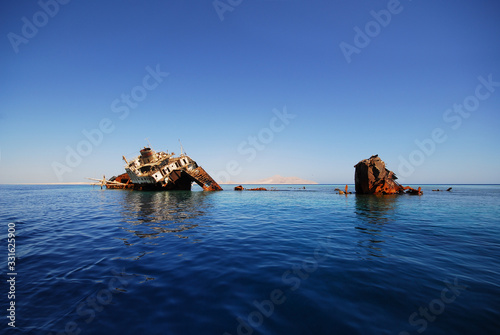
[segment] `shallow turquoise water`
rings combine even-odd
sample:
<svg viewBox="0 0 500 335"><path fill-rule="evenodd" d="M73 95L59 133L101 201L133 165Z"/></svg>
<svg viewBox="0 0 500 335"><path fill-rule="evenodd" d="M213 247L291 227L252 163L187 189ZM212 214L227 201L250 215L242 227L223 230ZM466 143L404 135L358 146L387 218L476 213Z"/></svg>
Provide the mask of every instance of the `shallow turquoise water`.
<svg viewBox="0 0 500 335"><path fill-rule="evenodd" d="M500 185L453 185L453 192L430 192L434 188L446 189L449 185L426 185L422 196L375 196L337 195L333 190L338 185L296 186L278 186L274 192L236 192L227 184L224 192L141 192L93 189L87 186L54 186L0 185L0 215L3 245L2 270L7 277L7 223L16 223L16 331L29 334L394 334L497 334L500 326ZM7 296L3 293L1 306L7 308ZM8 319L3 317L2 329L6 331Z"/></svg>

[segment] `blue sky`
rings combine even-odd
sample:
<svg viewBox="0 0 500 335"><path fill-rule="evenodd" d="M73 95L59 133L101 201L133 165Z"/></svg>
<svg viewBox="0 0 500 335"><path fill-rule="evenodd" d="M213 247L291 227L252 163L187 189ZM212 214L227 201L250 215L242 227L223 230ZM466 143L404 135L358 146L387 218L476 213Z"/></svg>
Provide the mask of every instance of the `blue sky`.
<svg viewBox="0 0 500 335"><path fill-rule="evenodd" d="M496 1L374 1L228 0L116 1L42 0L38 2L3 1L0 16L1 41L0 140L0 183L59 182L81 182L86 177L112 176L124 172L121 156L133 158L149 141L154 149L179 153L179 138L188 154L219 180L245 181L265 178L273 175L296 176L322 183L353 183L354 164L377 153L404 183L500 183L500 42L500 4Z"/></svg>

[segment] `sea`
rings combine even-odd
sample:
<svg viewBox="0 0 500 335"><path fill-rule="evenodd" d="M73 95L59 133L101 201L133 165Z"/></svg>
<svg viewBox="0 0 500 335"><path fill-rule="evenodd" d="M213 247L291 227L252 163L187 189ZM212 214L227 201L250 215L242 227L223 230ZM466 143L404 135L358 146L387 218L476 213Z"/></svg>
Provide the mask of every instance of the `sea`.
<svg viewBox="0 0 500 335"><path fill-rule="evenodd" d="M148 192L124 190L106 190L86 185L0 185L1 287L1 334L217 334L221 335L258 334L500 334L500 185L422 185L423 195L373 196L336 193L335 188L344 189L345 185L262 185L270 191L233 191L234 185L223 185L224 191L204 192L196 186L190 191Z"/></svg>

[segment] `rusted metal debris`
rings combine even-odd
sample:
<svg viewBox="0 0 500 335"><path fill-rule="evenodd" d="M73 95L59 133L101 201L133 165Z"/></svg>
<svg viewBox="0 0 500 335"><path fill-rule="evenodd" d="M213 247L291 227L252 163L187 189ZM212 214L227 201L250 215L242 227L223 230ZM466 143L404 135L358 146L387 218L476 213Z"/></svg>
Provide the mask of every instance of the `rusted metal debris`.
<svg viewBox="0 0 500 335"><path fill-rule="evenodd" d="M348 189L348 185L345 186L345 191L340 190L339 188L336 188L333 190L339 192L337 193L341 195L343 194L347 195L348 194L352 194L352 192L349 192Z"/></svg>
<svg viewBox="0 0 500 335"><path fill-rule="evenodd" d="M400 194L405 193L415 195L420 195L423 193L420 186L417 190L408 186L403 186L396 182L396 175L385 167L385 163L376 154L368 159L366 159L359 162L355 165L355 189L357 194Z"/></svg>
<svg viewBox="0 0 500 335"><path fill-rule="evenodd" d="M245 190L250 191L268 191L267 189L263 187L247 189L243 188L243 186L241 185L234 187L235 192L236 191L241 191Z"/></svg>
<svg viewBox="0 0 500 335"><path fill-rule="evenodd" d="M112 189L133 189L134 187L133 182L132 184L130 178L127 173L124 173L120 175L119 176L110 178L109 182L111 183L105 184L107 188ZM118 183L112 183L110 182L114 181Z"/></svg>
<svg viewBox="0 0 500 335"><path fill-rule="evenodd" d="M101 188L104 186L111 189L157 190L190 190L193 182L197 183L205 191L217 191L222 189L218 183L200 166L188 156L183 153L179 156L175 157L175 153L156 152L148 147L144 147L140 152L139 156L130 161L123 157L125 163L125 173L107 180L104 178L101 180L89 178L100 182Z"/></svg>
<svg viewBox="0 0 500 335"><path fill-rule="evenodd" d="M116 177L112 177L108 181L104 175L102 179L91 178L87 178L87 179L95 181L96 182L91 185L96 185L100 186L101 190L104 187L114 189L118 189L133 188L133 184L131 182L130 184L130 179L126 173Z"/></svg>

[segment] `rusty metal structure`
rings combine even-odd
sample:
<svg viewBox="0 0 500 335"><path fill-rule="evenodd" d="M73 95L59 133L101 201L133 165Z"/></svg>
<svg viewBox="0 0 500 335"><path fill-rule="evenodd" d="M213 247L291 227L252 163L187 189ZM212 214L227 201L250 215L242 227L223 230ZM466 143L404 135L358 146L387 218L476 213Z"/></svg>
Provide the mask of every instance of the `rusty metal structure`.
<svg viewBox="0 0 500 335"><path fill-rule="evenodd" d="M241 185L234 187L234 190L237 191L268 191L268 189L263 187L253 188L247 189L245 188Z"/></svg>
<svg viewBox="0 0 500 335"><path fill-rule="evenodd" d="M190 190L193 182L199 185L205 191L217 191L222 189L216 181L200 166L188 156L183 153L179 156L175 158L175 153L156 152L149 147L145 147L140 150L140 155L132 160L128 161L124 156L122 157L125 162L125 173L107 180L104 178L102 180L91 178L91 180L98 181L97 185L111 189L157 190Z"/></svg>
<svg viewBox="0 0 500 335"><path fill-rule="evenodd" d="M423 193L420 186L417 190L409 186L403 186L396 181L397 178L394 172L387 169L384 162L377 155L373 155L369 159L365 159L359 162L355 166L355 189L357 194L400 194L404 193L414 195L420 195Z"/></svg>

